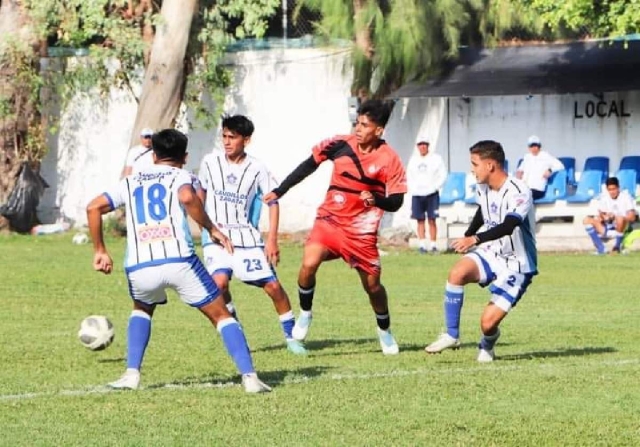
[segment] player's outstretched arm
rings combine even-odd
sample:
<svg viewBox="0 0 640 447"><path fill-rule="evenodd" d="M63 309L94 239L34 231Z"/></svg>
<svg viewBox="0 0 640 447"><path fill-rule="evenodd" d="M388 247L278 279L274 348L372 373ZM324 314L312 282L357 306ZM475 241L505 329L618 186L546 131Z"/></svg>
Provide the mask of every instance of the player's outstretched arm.
<svg viewBox="0 0 640 447"><path fill-rule="evenodd" d="M107 274L111 273L113 266L113 262L107 251L104 241L102 219L102 215L107 213L113 210L113 206L109 198L104 193L91 201L86 208L88 224L91 237L93 242L94 252L93 266L95 270Z"/></svg>
<svg viewBox="0 0 640 447"><path fill-rule="evenodd" d="M217 240L229 253L233 253L233 246L228 238L223 234L219 230L213 223L207 213L205 212L203 204L191 184L186 184L181 186L178 192L178 198L188 215L199 225L208 231L213 240Z"/></svg>
<svg viewBox="0 0 640 447"><path fill-rule="evenodd" d="M311 156L304 161L290 173L278 187L263 197L263 201L268 204L281 197L291 188L299 183L316 170L319 165L316 162L313 156Z"/></svg>

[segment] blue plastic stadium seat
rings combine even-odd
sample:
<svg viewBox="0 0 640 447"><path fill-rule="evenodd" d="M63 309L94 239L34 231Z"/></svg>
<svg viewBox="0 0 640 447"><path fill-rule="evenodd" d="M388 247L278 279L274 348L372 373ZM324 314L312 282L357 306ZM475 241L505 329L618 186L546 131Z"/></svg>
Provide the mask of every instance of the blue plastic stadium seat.
<svg viewBox="0 0 640 447"><path fill-rule="evenodd" d="M609 158L605 156L595 156L593 157L588 157L585 161L583 172L588 171L601 171L601 179L603 183L609 175Z"/></svg>
<svg viewBox="0 0 640 447"><path fill-rule="evenodd" d="M567 180L568 184L575 187L577 184L575 176L575 172L576 160L574 157L559 157L559 160L563 163L564 167L567 172Z"/></svg>
<svg viewBox="0 0 640 447"><path fill-rule="evenodd" d="M440 204L451 204L455 202L464 200L466 191L465 184L466 173L462 172L450 172L447 177L440 195Z"/></svg>
<svg viewBox="0 0 640 447"><path fill-rule="evenodd" d="M636 181L637 184L640 184L640 156L624 156L620 162L619 171L626 169L631 169L635 170L637 174Z"/></svg>
<svg viewBox="0 0 640 447"><path fill-rule="evenodd" d="M545 189L545 195L541 198L535 201L536 204L549 203L553 203L557 200L564 199L567 194L567 170L561 170L552 174Z"/></svg>
<svg viewBox="0 0 640 447"><path fill-rule="evenodd" d="M594 170L590 170L582 173L578 182L576 193L572 196L567 197L567 202L574 203L585 203L591 201L596 196L600 194L602 189L602 171Z"/></svg>
<svg viewBox="0 0 640 447"><path fill-rule="evenodd" d="M638 174L635 169L622 169L617 172L616 176L620 184L620 190L626 190L630 193L632 197L636 197L636 181Z"/></svg>

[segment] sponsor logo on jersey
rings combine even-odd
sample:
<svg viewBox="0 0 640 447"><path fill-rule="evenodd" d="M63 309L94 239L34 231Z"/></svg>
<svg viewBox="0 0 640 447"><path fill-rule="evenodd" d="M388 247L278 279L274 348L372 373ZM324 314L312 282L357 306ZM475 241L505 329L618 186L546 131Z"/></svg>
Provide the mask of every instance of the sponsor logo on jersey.
<svg viewBox="0 0 640 447"><path fill-rule="evenodd" d="M249 197L245 194L239 194L235 192L220 190L215 190L215 196L220 200L225 202L229 202L237 204L243 204Z"/></svg>
<svg viewBox="0 0 640 447"><path fill-rule="evenodd" d="M148 226L137 230L137 234L138 240L142 243L150 243L158 241L174 239L171 227L167 225L159 225L157 226Z"/></svg>
<svg viewBox="0 0 640 447"><path fill-rule="evenodd" d="M333 196L333 200L336 204L343 205L346 201L346 197L341 193L334 193Z"/></svg>

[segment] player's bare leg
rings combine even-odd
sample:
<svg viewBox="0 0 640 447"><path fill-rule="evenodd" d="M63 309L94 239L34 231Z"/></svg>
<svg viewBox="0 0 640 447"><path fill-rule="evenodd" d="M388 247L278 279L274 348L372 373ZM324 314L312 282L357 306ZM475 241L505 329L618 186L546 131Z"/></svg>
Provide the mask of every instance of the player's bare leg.
<svg viewBox="0 0 640 447"><path fill-rule="evenodd" d="M271 299L280 321L287 345L288 350L294 354L303 355L308 353L301 342L293 338L292 332L295 325L295 319L289 298L286 292L278 280L268 282L264 286L264 290Z"/></svg>
<svg viewBox="0 0 640 447"><path fill-rule="evenodd" d="M377 331L383 354L388 355L394 355L399 353L399 349L398 345L390 331L390 318L388 306L388 298L386 290L380 281L380 274L368 273L358 268L358 272L363 287L369 298L370 304L376 315L377 326Z"/></svg>
<svg viewBox="0 0 640 447"><path fill-rule="evenodd" d="M214 272L212 277L217 286L220 291L226 307L231 315L234 319L238 320L237 313L232 301L232 296L229 287L229 282L230 278L226 273L222 273Z"/></svg>
<svg viewBox="0 0 640 447"><path fill-rule="evenodd" d="M437 232L436 219L432 218L428 218L429 236L430 240L429 245L430 243L429 252L433 254L437 254L436 242Z"/></svg>
<svg viewBox="0 0 640 447"><path fill-rule="evenodd" d="M499 325L502 320L506 317L507 313L494 304L490 302L485 308L482 315L480 324L483 335L479 345L479 351L477 359L480 362L492 362L495 358L494 347L500 335Z"/></svg>
<svg viewBox="0 0 640 447"><path fill-rule="evenodd" d="M299 301L301 310L292 332L293 338L301 342L306 338L312 319L312 305L316 282L316 274L322 262L329 258L330 252L324 245L315 243L305 244L302 263L298 277L298 285Z"/></svg>
<svg viewBox="0 0 640 447"><path fill-rule="evenodd" d="M432 354L441 352L446 349L456 349L460 347L460 336L459 332L461 313L464 300L464 285L471 283L476 283L480 281L480 273L476 264L473 260L467 257L463 257L451 268L448 278L445 290L444 303L444 310L446 331L439 335L437 339L426 347L425 351Z"/></svg>
<svg viewBox="0 0 640 447"><path fill-rule="evenodd" d="M151 331L151 320L156 306L142 303L137 301L133 301L133 309L128 323L127 336L127 368L122 377L118 380L107 385L113 389L137 389L140 384L140 371L144 355L149 342Z"/></svg>
<svg viewBox="0 0 640 447"><path fill-rule="evenodd" d="M420 253L426 253L427 251L426 238L426 233L425 220L423 219L418 219L417 222L417 228L416 230L418 238L419 244L419 249Z"/></svg>
<svg viewBox="0 0 640 447"><path fill-rule="evenodd" d="M242 376L242 382L246 392L253 393L267 392L272 389L260 381L254 368L252 359L246 338L239 324L231 315L224 303L219 294L218 297L198 309L209 319L219 332L228 353L234 362L238 370Z"/></svg>

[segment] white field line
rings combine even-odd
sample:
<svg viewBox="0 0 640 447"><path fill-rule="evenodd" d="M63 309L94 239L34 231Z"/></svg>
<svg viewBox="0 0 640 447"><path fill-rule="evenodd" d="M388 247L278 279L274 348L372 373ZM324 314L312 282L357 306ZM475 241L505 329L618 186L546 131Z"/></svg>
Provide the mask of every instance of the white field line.
<svg viewBox="0 0 640 447"><path fill-rule="evenodd" d="M292 372L293 377L285 377L281 385L302 384L317 381L336 381L367 380L383 378L391 378L411 376L476 373L481 372L498 372L529 369L550 370L559 370L572 369L576 367L599 367L603 366L616 367L639 364L640 359L623 359L601 362L592 362L581 364L539 364L534 366L521 364L501 364L482 365L466 368L425 369L407 370L398 370L376 373L330 374L313 377L298 375ZM64 390L49 392L29 392L25 393L0 395L0 402L23 400L47 397L87 396L93 394L102 394L114 392L123 392L110 389L105 386L96 386L87 388L72 390ZM235 387L239 387L240 383L226 382L187 383L183 384L167 384L159 386L152 386L145 390L176 390L217 389Z"/></svg>

